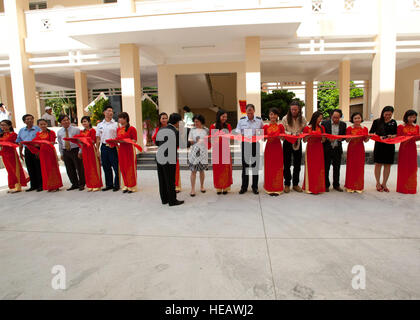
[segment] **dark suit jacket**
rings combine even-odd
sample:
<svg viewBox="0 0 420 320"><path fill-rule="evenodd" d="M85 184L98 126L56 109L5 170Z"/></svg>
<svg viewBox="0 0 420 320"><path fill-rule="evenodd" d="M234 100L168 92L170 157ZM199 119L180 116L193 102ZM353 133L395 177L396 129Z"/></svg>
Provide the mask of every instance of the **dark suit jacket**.
<svg viewBox="0 0 420 320"><path fill-rule="evenodd" d="M170 134L170 132L166 132L166 130L168 130L172 131L175 136L176 140L176 147L175 152L176 150L176 155L178 158L177 150L179 147L179 133L177 129L171 124L169 124L165 127L160 128L157 134L156 145L158 146L158 150L162 144L163 145L166 141L168 141ZM158 139L160 135L164 134L164 139L163 141L159 141ZM164 155L167 156L168 156L168 150L172 150L174 149L169 149L165 151Z"/></svg>
<svg viewBox="0 0 420 320"><path fill-rule="evenodd" d="M321 124L324 126L326 133L331 134L332 134L332 127L331 120L324 120ZM347 125L345 122L341 121L339 123L339 135L345 135L346 133ZM327 139L324 144L324 149L330 149L332 148L331 143L328 139ZM342 142L340 141L338 141L337 149L338 147L341 152L342 152Z"/></svg>

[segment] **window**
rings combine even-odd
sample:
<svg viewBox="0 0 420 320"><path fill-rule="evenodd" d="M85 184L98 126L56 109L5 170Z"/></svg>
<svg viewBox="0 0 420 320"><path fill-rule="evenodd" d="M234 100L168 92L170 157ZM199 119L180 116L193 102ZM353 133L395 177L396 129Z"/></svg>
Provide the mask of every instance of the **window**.
<svg viewBox="0 0 420 320"><path fill-rule="evenodd" d="M47 1L38 1L36 2L30 2L29 5L29 9L32 10L47 9Z"/></svg>

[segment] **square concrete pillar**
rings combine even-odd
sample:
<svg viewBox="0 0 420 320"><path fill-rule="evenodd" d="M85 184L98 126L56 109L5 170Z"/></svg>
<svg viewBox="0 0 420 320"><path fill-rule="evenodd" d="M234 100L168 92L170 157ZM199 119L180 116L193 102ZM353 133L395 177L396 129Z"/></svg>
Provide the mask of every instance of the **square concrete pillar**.
<svg viewBox="0 0 420 320"><path fill-rule="evenodd" d="M123 13L135 13L136 11L136 1L134 0L119 0L117 1L120 11Z"/></svg>
<svg viewBox="0 0 420 320"><path fill-rule="evenodd" d="M16 120L14 112L13 95L12 85L10 76L0 76L0 91L1 101L7 108L12 114L12 121L14 126L16 126Z"/></svg>
<svg viewBox="0 0 420 320"><path fill-rule="evenodd" d="M314 96L313 81L306 81L305 84L305 118L309 121L314 111L313 109L314 101Z"/></svg>
<svg viewBox="0 0 420 320"><path fill-rule="evenodd" d="M237 115L238 121L243 115L240 109L239 100L247 100L246 81L246 73L244 72L237 72L237 102L236 100L237 106Z"/></svg>
<svg viewBox="0 0 420 320"><path fill-rule="evenodd" d="M174 73L170 72L169 68L165 65L158 65L157 75L158 85L159 109L159 113L164 112L168 114L168 117L172 113L178 112L177 105L177 97L176 82L176 78Z"/></svg>
<svg viewBox="0 0 420 320"><path fill-rule="evenodd" d="M344 60L340 62L339 71L339 106L343 113L343 120L348 121L350 117L350 60Z"/></svg>
<svg viewBox="0 0 420 320"><path fill-rule="evenodd" d="M255 105L255 112L257 116L261 116L261 82L260 59L260 37L247 37L245 40L245 61L246 83L246 96L247 104L251 104Z"/></svg>
<svg viewBox="0 0 420 320"><path fill-rule="evenodd" d="M134 44L120 44L120 64L121 82L122 104L122 109L130 115L130 124L134 126L137 130L138 136L137 140L138 144L143 146L143 132L142 109L142 90L140 80L139 48Z"/></svg>
<svg viewBox="0 0 420 320"><path fill-rule="evenodd" d="M365 80L364 83L363 105L363 116L364 120L370 120L371 108L371 104L370 106L371 100L370 102L371 90L371 85L369 80Z"/></svg>
<svg viewBox="0 0 420 320"><path fill-rule="evenodd" d="M30 69L29 55L26 53L24 41L26 36L26 24L24 10L28 9L28 0L4 0L5 13L8 29L9 39L7 46L9 49L9 56L11 79L13 89L14 117L19 121L15 124L19 128L24 125L20 120L24 114L29 113L37 116L36 90L34 70Z"/></svg>
<svg viewBox="0 0 420 320"><path fill-rule="evenodd" d="M76 97L77 115L78 123L81 124L81 119L84 115L88 115L87 114L84 109L90 103L89 101L88 88L87 77L86 73L79 71L75 71L74 73L75 85Z"/></svg>
<svg viewBox="0 0 420 320"><path fill-rule="evenodd" d="M389 0L387 1L378 1L379 15L379 23L378 34L376 38L376 52L373 59L372 66L372 78L371 76L372 97L371 112L374 118L379 118L382 108L388 105L394 106L395 100L395 87L396 65L396 24L395 13L396 7L395 0Z"/></svg>

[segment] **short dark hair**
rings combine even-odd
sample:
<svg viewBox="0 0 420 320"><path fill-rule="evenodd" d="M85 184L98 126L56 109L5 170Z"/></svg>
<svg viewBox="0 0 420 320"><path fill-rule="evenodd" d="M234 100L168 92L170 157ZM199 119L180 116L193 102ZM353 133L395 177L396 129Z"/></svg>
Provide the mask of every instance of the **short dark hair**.
<svg viewBox="0 0 420 320"><path fill-rule="evenodd" d="M169 117L169 118L168 122L173 125L182 120L182 118L180 114L178 113L172 113Z"/></svg>
<svg viewBox="0 0 420 320"><path fill-rule="evenodd" d="M109 104L108 104L103 107L103 111L104 113L107 109L111 109L113 112L113 109L111 105Z"/></svg>
<svg viewBox="0 0 420 320"><path fill-rule="evenodd" d="M198 115L194 115L192 119L193 121L197 120L201 122L202 126L203 125L205 124L205 120L204 116L200 115L202 114L196 114Z"/></svg>
<svg viewBox="0 0 420 320"><path fill-rule="evenodd" d="M361 121L361 122L365 121L363 120L363 116L362 113L358 112L354 112L351 116L350 118L350 122L353 123L354 123L354 117L358 115L360 116L362 120Z"/></svg>
<svg viewBox="0 0 420 320"><path fill-rule="evenodd" d="M246 107L246 111L248 108L252 108L255 112L255 106L252 104L247 104Z"/></svg>
<svg viewBox="0 0 420 320"><path fill-rule="evenodd" d="M25 122L27 117L30 116L33 118L35 117L31 114L26 114L22 117L22 121Z"/></svg>
<svg viewBox="0 0 420 320"><path fill-rule="evenodd" d="M67 115L60 115L58 119L59 124L60 123L66 118L68 118L70 120L69 116Z"/></svg>
<svg viewBox="0 0 420 320"><path fill-rule="evenodd" d="M386 106L382 109L380 119L382 122L386 122L384 120L384 113L386 112L390 112L394 113L394 108L391 106Z"/></svg>
<svg viewBox="0 0 420 320"><path fill-rule="evenodd" d="M184 106L183 109L185 112L191 112L191 110L188 106Z"/></svg>
<svg viewBox="0 0 420 320"><path fill-rule="evenodd" d="M411 109L409 110L407 110L404 115L403 118L404 123L408 124L408 117L415 115L417 117L417 115L418 115L416 111ZM416 119L414 122L415 123L417 123L417 118Z"/></svg>
<svg viewBox="0 0 420 320"><path fill-rule="evenodd" d="M4 104L2 103L0 103L0 107L4 107Z"/></svg>
<svg viewBox="0 0 420 320"><path fill-rule="evenodd" d="M340 119L343 115L343 114L342 110L337 108L338 109L334 109L330 112L330 116L331 116L335 113L333 112L338 112L340 115Z"/></svg>

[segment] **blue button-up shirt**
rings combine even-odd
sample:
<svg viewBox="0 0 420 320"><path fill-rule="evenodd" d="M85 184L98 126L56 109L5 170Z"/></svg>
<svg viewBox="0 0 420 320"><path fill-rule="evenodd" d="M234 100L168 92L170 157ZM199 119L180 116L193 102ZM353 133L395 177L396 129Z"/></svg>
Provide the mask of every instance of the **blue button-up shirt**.
<svg viewBox="0 0 420 320"><path fill-rule="evenodd" d="M23 141L32 141L35 137L37 132L40 132L41 130L38 126L34 126L29 129L26 127L20 129L16 140L16 143L19 143Z"/></svg>
<svg viewBox="0 0 420 320"><path fill-rule="evenodd" d="M252 135L261 134L261 132L257 132L258 129L262 129L264 125L263 121L262 121L261 117L253 116L255 117L251 120L246 116L245 116L241 118L240 119L235 130L236 133L240 133L244 135Z"/></svg>

